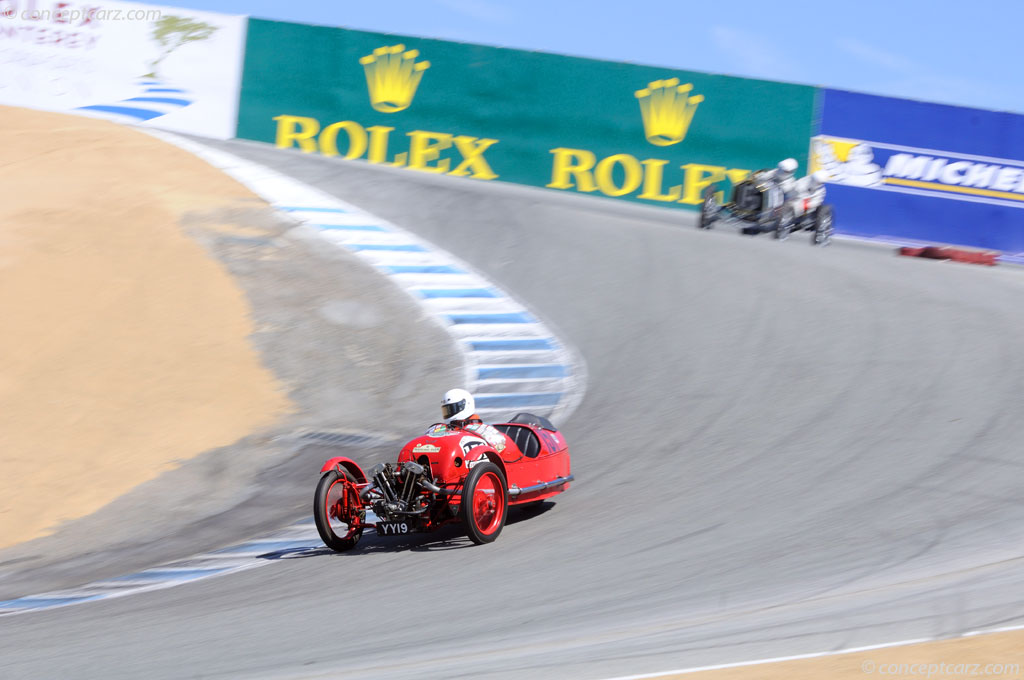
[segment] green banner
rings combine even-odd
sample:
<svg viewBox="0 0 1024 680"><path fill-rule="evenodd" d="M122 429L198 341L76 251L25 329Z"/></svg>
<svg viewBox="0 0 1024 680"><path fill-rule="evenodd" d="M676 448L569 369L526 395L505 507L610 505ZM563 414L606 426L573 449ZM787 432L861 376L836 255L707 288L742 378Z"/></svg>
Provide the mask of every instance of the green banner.
<svg viewBox="0 0 1024 680"><path fill-rule="evenodd" d="M703 189L713 182L726 189L751 171L793 156L805 165L812 128L816 88L811 87L443 41L252 19L249 24L237 136L322 155L362 159L427 172L509 182L684 207L698 206Z"/></svg>

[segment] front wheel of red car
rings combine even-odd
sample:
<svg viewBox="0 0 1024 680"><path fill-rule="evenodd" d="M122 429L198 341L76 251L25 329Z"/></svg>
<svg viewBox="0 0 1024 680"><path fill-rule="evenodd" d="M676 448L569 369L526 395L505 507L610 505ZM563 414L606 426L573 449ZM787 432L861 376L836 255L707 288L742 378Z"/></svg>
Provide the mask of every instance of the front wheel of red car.
<svg viewBox="0 0 1024 680"><path fill-rule="evenodd" d="M499 535L506 521L508 509L508 496L506 480L500 469L492 462L480 462L475 465L467 476L463 488L460 512L469 537L475 544L492 543Z"/></svg>
<svg viewBox="0 0 1024 680"><path fill-rule="evenodd" d="M365 517L365 511L359 498L354 479L350 473L333 469L323 474L316 488L314 504L314 517L318 532L325 545L335 551L342 552L352 549L361 538Z"/></svg>

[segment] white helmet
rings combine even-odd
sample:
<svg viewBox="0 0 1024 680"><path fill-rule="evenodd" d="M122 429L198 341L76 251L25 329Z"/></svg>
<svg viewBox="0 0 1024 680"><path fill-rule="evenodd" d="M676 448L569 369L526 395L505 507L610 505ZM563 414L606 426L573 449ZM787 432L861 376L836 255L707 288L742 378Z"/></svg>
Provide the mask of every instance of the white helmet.
<svg viewBox="0 0 1024 680"><path fill-rule="evenodd" d="M798 166L798 162L792 158L786 158L779 162L777 166L777 173L780 178L787 178L793 176Z"/></svg>
<svg viewBox="0 0 1024 680"><path fill-rule="evenodd" d="M442 403L442 414L447 423L456 420L465 420L475 413L475 404L473 396L467 391L463 389L456 388L450 390L445 393Z"/></svg>
<svg viewBox="0 0 1024 680"><path fill-rule="evenodd" d="M825 170L816 170L811 176L811 183L812 187L816 188L823 185L828 182L831 177L831 174Z"/></svg>

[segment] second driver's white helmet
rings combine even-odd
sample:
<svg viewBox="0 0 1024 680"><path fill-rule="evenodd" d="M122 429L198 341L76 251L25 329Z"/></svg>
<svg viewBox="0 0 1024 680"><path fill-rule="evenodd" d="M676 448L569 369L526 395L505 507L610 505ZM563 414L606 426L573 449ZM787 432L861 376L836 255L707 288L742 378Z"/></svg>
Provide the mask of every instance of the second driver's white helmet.
<svg viewBox="0 0 1024 680"><path fill-rule="evenodd" d="M465 420L475 413L475 404L473 396L467 391L463 389L455 388L447 391L443 397L442 406L442 415L446 422L450 422L454 420Z"/></svg>
<svg viewBox="0 0 1024 680"><path fill-rule="evenodd" d="M778 179L783 180L793 177L798 167L798 162L793 158L786 158L779 162L777 166L777 171L776 175Z"/></svg>
<svg viewBox="0 0 1024 680"><path fill-rule="evenodd" d="M810 183L813 190L825 184L831 179L830 173L820 169L811 174L811 179Z"/></svg>

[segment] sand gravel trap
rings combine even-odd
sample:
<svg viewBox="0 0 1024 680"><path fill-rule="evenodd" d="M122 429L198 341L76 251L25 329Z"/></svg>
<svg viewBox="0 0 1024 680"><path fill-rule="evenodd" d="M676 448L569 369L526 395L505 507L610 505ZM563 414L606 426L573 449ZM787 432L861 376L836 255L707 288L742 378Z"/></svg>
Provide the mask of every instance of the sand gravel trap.
<svg viewBox="0 0 1024 680"><path fill-rule="evenodd" d="M188 154L134 130L91 119L0 107L0 530L0 548L47 534L62 522L91 513L133 487L206 450L231 443L272 423L291 409L284 389L263 366L247 338L253 331L246 301L227 273L178 227L185 211L258 202L246 189Z"/></svg>

